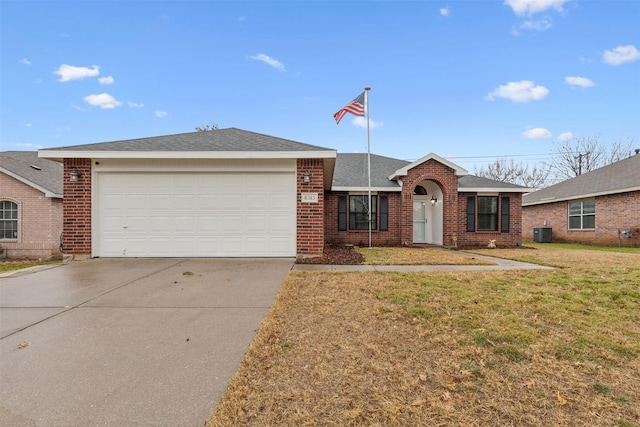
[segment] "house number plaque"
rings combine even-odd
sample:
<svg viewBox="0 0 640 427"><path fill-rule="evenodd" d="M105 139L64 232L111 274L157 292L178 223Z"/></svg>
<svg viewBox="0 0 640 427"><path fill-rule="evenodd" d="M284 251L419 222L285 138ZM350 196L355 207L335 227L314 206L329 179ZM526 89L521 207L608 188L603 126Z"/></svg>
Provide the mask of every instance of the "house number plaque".
<svg viewBox="0 0 640 427"><path fill-rule="evenodd" d="M301 193L301 202L306 203L318 203L318 193Z"/></svg>

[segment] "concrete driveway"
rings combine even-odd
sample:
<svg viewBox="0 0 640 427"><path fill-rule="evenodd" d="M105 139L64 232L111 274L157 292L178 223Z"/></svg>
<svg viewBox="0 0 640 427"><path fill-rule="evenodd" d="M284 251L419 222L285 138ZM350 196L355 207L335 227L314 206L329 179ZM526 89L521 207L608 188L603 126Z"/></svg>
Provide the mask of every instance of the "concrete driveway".
<svg viewBox="0 0 640 427"><path fill-rule="evenodd" d="M294 259L91 259L40 271L0 278L0 426L202 426L214 410L293 263Z"/></svg>

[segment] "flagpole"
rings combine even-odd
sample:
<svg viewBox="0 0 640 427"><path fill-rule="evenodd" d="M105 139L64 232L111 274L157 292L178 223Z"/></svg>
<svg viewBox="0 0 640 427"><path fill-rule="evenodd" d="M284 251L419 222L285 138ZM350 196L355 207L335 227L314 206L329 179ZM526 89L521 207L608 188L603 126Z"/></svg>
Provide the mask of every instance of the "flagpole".
<svg viewBox="0 0 640 427"><path fill-rule="evenodd" d="M373 247L372 246L372 213L371 180L371 173L370 150L370 129L368 97L368 93L371 88L369 87L364 87L365 95L365 110L367 118L367 158L368 180L368 215L369 233L368 238L369 248Z"/></svg>

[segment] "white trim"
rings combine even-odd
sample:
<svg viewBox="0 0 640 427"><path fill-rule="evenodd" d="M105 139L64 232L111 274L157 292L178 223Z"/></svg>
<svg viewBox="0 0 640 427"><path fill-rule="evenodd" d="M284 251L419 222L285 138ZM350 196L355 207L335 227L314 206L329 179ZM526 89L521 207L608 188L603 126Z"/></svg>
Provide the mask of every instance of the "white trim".
<svg viewBox="0 0 640 427"><path fill-rule="evenodd" d="M65 158L118 159L301 159L318 158L329 159L337 157L337 151L101 151L65 150L47 149L49 150L38 150L38 157L53 160L60 160Z"/></svg>
<svg viewBox="0 0 640 427"><path fill-rule="evenodd" d="M64 195L58 194L47 189L23 177L5 169L6 168L0 168L0 171L33 188L44 193L46 197L51 198L58 198L62 199Z"/></svg>
<svg viewBox="0 0 640 427"><path fill-rule="evenodd" d="M402 176L406 176L409 170L429 160L435 160L440 163L453 169L457 176L464 176L468 174L467 170L437 155L433 153L431 153L398 170L388 177L389 180L394 180Z"/></svg>
<svg viewBox="0 0 640 427"><path fill-rule="evenodd" d="M519 188L485 187L459 187L458 190L459 193L520 193L530 193L532 189L528 188Z"/></svg>
<svg viewBox="0 0 640 427"><path fill-rule="evenodd" d="M584 199L602 196L613 195L629 192L640 191L640 187L632 187L630 188L621 189L610 191L605 191L594 193L584 194L559 198L549 197L540 200L527 203L523 201L522 206L529 206L547 204L565 201L569 201L581 199Z"/></svg>

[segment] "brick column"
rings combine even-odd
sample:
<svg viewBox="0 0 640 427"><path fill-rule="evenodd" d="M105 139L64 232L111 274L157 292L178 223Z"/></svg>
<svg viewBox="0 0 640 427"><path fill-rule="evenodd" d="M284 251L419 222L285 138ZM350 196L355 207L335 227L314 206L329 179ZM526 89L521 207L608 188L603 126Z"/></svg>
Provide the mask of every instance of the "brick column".
<svg viewBox="0 0 640 427"><path fill-rule="evenodd" d="M64 158L63 193L63 252L67 254L86 255L91 255L91 211L92 207L91 202L91 182L92 178L91 169L91 159L74 159ZM77 170L81 175L75 183L70 180L70 173Z"/></svg>
<svg viewBox="0 0 640 427"><path fill-rule="evenodd" d="M297 172L296 176L297 182L297 257L312 257L322 255L324 247L324 163L322 159L297 159ZM302 193L309 193L317 195L317 202L310 203L302 200ZM304 177L307 170L309 174L309 183L304 183Z"/></svg>

